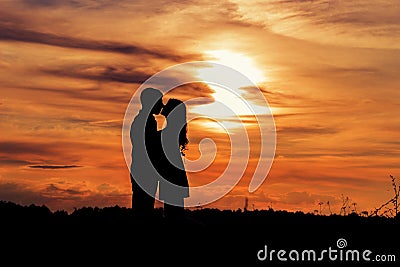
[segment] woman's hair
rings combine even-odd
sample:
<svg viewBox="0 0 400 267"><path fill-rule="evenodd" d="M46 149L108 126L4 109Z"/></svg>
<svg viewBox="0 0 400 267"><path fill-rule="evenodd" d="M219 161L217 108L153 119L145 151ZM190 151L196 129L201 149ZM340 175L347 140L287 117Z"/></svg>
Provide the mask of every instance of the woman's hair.
<svg viewBox="0 0 400 267"><path fill-rule="evenodd" d="M173 98L169 99L166 105L169 108L168 113L170 112L177 107L182 109L182 112L178 115L179 117L175 118L180 120L178 124L177 125L179 126L183 124L183 126L179 134L179 145L181 153L184 157L185 154L184 151L187 150L187 145L189 142L187 136L187 128L186 111L186 107L184 103L180 100L178 99Z"/></svg>

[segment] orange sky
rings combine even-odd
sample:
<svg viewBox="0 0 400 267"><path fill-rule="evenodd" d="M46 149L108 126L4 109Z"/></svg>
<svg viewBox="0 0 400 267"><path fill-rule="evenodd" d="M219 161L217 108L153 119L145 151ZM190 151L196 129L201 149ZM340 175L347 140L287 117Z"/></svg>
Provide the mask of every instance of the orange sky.
<svg viewBox="0 0 400 267"><path fill-rule="evenodd" d="M267 178L259 189L251 195L247 190L255 158L251 158L251 163L243 178L231 193L209 206L225 209L243 208L245 196L249 198L249 207L310 211L319 209L318 203L329 201L333 212L339 213L343 195L357 203L358 209L370 211L393 197L389 174L399 177L400 139L400 2L387 0L323 1L182 1L131 1L13 0L0 1L0 199L26 204L44 204L53 209L71 210L84 206L130 206L130 181L122 150L121 138L122 124L126 108L136 89L150 76L167 67L188 61L216 59L213 50L235 68L248 65L256 69L249 73L263 77L257 81L272 109L277 131L276 157ZM191 143L187 158L196 158L199 154L197 144L204 137L214 137L219 147L217 158L211 167L202 172L188 175L191 185L206 183L223 169L229 143L223 133L202 127L200 121L189 124ZM195 86L190 90L176 90L175 95L185 99L201 96L209 98L209 102L192 104L188 110L192 112L213 101L212 90L206 86Z"/></svg>

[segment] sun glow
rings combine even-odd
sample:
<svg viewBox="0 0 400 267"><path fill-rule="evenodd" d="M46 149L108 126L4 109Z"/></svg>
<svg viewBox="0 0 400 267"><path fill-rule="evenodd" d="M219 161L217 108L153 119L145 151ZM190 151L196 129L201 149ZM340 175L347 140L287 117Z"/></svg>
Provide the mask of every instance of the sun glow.
<svg viewBox="0 0 400 267"><path fill-rule="evenodd" d="M194 107L194 112L219 119L235 118L239 120L238 116L245 116L259 114L270 114L270 111L266 109L264 105L259 106L253 98L258 98L252 93L250 98L248 88L254 88L257 84L267 80L261 70L257 68L252 59L242 54L233 52L228 50L212 50L204 53L212 58L208 62L216 63L228 67L224 69L218 66L207 66L197 70L198 77L203 81L223 81L222 84L207 84L215 92L211 94L215 101L209 104ZM237 127L237 123L231 122L223 126L227 128L233 128ZM209 126L214 123L208 123ZM262 97L261 93L258 97Z"/></svg>
<svg viewBox="0 0 400 267"><path fill-rule="evenodd" d="M246 76L256 84L263 82L267 79L266 78L261 70L259 69L251 58L243 54L238 53L227 50L211 50L205 52L206 56L211 57L210 61L222 64L237 70Z"/></svg>

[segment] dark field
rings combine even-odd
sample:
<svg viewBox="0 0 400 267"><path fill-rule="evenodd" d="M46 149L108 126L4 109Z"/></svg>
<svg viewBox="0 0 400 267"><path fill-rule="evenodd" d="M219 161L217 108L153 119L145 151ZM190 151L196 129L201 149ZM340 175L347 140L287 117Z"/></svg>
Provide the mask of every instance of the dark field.
<svg viewBox="0 0 400 267"><path fill-rule="evenodd" d="M157 209L151 218L141 218L134 215L129 208L115 207L96 208L88 207L77 209L71 213L63 211L52 212L45 206L23 206L8 202L0 202L1 234L1 251L4 262L10 262L9 266L21 266L25 264L32 266L52 265L51 266L83 265L138 266L155 265L176 266L225 266L229 265L240 266L294 266L298 265L313 266L320 264L332 266L341 265L396 266L400 260L399 232L400 218L372 217L362 217L356 214L324 216L273 210L236 211L211 209L185 210L185 219L178 221L166 220L162 215L162 209ZM359 260L346 260L346 250L359 250ZM268 257L263 261L258 259L256 254L267 246ZM316 252L315 261L305 253L305 259L301 259L303 250L312 250ZM348 244L341 249L338 248L337 241L342 238ZM363 259L361 253L366 250L370 250L369 261ZM281 258L287 258L286 262L279 260L277 254L280 249L285 251ZM337 255L336 260L330 260L328 253L329 249L336 250L331 256ZM385 256L385 262L375 260L376 255ZM294 261L288 255L293 249L300 253L297 261L295 251L291 255ZM326 254L321 254L322 250L327 250ZM339 253L343 253L341 261ZM268 254L274 249L273 255Z"/></svg>

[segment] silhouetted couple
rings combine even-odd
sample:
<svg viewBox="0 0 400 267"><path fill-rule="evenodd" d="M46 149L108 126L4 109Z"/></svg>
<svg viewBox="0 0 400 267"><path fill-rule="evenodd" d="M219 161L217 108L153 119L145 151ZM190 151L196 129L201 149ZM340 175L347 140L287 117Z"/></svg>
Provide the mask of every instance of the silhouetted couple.
<svg viewBox="0 0 400 267"><path fill-rule="evenodd" d="M187 134L186 107L182 101L172 98L164 105L162 100L163 95L159 90L152 88L146 88L141 92L140 99L142 107L132 124L130 134L132 145L131 181L132 185L132 210L139 215L148 216L152 215L154 209L157 186L159 186L159 199L164 202L164 216L172 219L182 218L184 214L184 199L189 196L189 188L188 181L182 157L188 143ZM158 130L156 119L154 115L164 115L166 119L166 126L163 130Z"/></svg>

